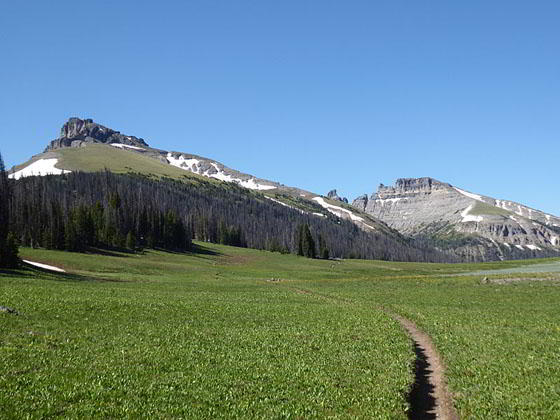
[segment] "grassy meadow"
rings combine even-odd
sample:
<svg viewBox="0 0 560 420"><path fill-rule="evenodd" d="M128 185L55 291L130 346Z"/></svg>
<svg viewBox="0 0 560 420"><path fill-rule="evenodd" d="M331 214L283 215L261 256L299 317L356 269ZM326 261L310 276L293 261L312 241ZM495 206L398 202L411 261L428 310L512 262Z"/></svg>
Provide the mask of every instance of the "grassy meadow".
<svg viewBox="0 0 560 420"><path fill-rule="evenodd" d="M383 306L411 319L431 335L447 366L448 381L461 418L560 418L560 288L557 280L481 284L481 276L471 272L492 269L527 270L531 264L542 266L545 260L449 265L351 260L337 261L312 260L289 255L199 243L195 255L148 251L142 254L108 253L104 255L21 249L22 258L66 268L69 274L53 274L33 268L0 272L0 304L17 310L21 315L0 312L0 418L88 417L101 418L407 418L407 392L413 379L413 344L400 326L383 312ZM490 280L511 274L496 274Z"/></svg>

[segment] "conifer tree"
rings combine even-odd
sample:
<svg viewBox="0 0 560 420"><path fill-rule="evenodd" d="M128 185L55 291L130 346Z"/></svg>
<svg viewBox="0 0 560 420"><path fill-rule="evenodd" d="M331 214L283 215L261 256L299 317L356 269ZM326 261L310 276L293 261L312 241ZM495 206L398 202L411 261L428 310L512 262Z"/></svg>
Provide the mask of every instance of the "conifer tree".
<svg viewBox="0 0 560 420"><path fill-rule="evenodd" d="M300 235L298 247L298 255L302 255L309 258L315 258L316 254L315 243L308 224L307 223L300 226Z"/></svg>
<svg viewBox="0 0 560 420"><path fill-rule="evenodd" d="M323 237L320 233L318 237L319 248L319 252L320 258L325 259L329 259L329 250Z"/></svg>
<svg viewBox="0 0 560 420"><path fill-rule="evenodd" d="M19 262L18 255L18 247L15 238L10 232L10 213L11 191L9 181L1 154L0 155L0 267L9 268L13 268L17 267Z"/></svg>

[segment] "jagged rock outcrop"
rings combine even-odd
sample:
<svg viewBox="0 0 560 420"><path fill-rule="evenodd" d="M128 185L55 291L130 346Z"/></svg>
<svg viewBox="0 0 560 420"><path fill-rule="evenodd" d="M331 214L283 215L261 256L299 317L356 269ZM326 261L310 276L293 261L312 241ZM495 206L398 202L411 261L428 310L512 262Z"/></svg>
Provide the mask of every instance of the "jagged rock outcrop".
<svg viewBox="0 0 560 420"><path fill-rule="evenodd" d="M514 258L521 258L529 256L557 256L560 252L560 218L527 207L520 204L471 193L432 178L399 178L393 186L380 185L377 192L370 197L360 196L352 204L357 208L381 220L402 233L418 238L422 238L445 249L453 249L459 255L476 260L488 260Z"/></svg>
<svg viewBox="0 0 560 420"><path fill-rule="evenodd" d="M328 198L332 200L348 203L348 199L347 198L338 196L336 188L328 192L327 197Z"/></svg>
<svg viewBox="0 0 560 420"><path fill-rule="evenodd" d="M141 138L124 135L119 132L93 122L91 119L83 119L73 117L66 122L61 129L59 138L52 141L45 150L46 152L65 147L79 147L85 144L90 143L120 144L130 146L142 148L147 148L150 146Z"/></svg>
<svg viewBox="0 0 560 420"><path fill-rule="evenodd" d="M365 194L358 197L353 201L352 205L357 208L361 210L361 211L365 211L366 208L368 203L368 198L367 194Z"/></svg>

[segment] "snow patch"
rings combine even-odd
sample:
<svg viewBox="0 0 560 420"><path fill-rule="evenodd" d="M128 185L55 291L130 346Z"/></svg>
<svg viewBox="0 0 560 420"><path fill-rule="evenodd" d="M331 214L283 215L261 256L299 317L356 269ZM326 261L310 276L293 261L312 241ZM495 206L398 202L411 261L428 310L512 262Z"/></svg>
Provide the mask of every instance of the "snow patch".
<svg viewBox="0 0 560 420"><path fill-rule="evenodd" d="M182 155L175 157L170 153L168 153L167 160L170 164L179 168L185 170L207 177L214 178L225 182L236 183L243 187L254 190L269 190L277 188L276 186L261 184L257 182L255 178L251 178L247 180L236 178L231 175L225 173L217 164L212 162L211 164L215 169L217 173L211 173L208 171L202 172L200 168L200 160L193 158L186 158Z"/></svg>
<svg viewBox="0 0 560 420"><path fill-rule="evenodd" d="M15 179L17 180L23 177L32 176L58 175L72 172L70 171L56 168L55 166L59 160L55 158L51 158L49 159L41 159L36 161L32 163L26 167L14 173L9 175L9 179Z"/></svg>
<svg viewBox="0 0 560 420"><path fill-rule="evenodd" d="M203 175L224 181L225 182L229 182L236 183L246 188L256 190L266 190L275 189L275 186L266 185L257 183L255 178L251 178L248 180L243 180L236 178L231 175L227 174L215 163L210 163L216 169L217 173L211 174L207 173L203 174Z"/></svg>
<svg viewBox="0 0 560 420"><path fill-rule="evenodd" d="M502 262L504 259L504 257L501 249L496 241L492 239L490 239L490 240L498 250L499 254L499 258Z"/></svg>
<svg viewBox="0 0 560 420"><path fill-rule="evenodd" d="M303 213L304 213L303 210L296 208L281 201L270 197L266 196L266 198L272 201L285 207L287 207L291 209L297 210Z"/></svg>
<svg viewBox="0 0 560 420"><path fill-rule="evenodd" d="M537 246L532 244L527 245L525 246L531 250L540 250L542 249Z"/></svg>
<svg viewBox="0 0 560 420"><path fill-rule="evenodd" d="M268 185L260 184L258 183L255 178L250 178L252 179L242 181L242 180L235 181L235 180L232 182L237 182L242 186L249 189L258 190L269 190L274 189L277 187Z"/></svg>
<svg viewBox="0 0 560 420"><path fill-rule="evenodd" d="M312 199L330 212L338 216L346 215L350 217L352 221L357 221L364 222L364 219L354 214L349 210L331 204L326 202L322 197L315 197Z"/></svg>
<svg viewBox="0 0 560 420"><path fill-rule="evenodd" d="M550 239L550 243L553 245L560 245L560 241L559 237L555 236L552 236Z"/></svg>
<svg viewBox="0 0 560 420"><path fill-rule="evenodd" d="M66 271L62 269L57 267L44 264L30 261L28 260L21 260L24 262L31 265L48 270L52 271L65 273Z"/></svg>
<svg viewBox="0 0 560 420"><path fill-rule="evenodd" d="M456 187L453 187L456 191L463 195L468 197L479 201L483 201L482 197L479 195L462 190Z"/></svg>
<svg viewBox="0 0 560 420"><path fill-rule="evenodd" d="M309 214L309 213L304 211L304 210L294 207L283 202L279 200L266 196L264 196L268 199L276 203L289 208L295 210L299 211L301 214ZM313 215L321 217L327 217L327 216L321 213L318 213L314 212Z"/></svg>
<svg viewBox="0 0 560 420"><path fill-rule="evenodd" d="M503 243L507 248L511 249L511 245L508 243L503 242L505 243Z"/></svg>
<svg viewBox="0 0 560 420"><path fill-rule="evenodd" d="M480 222L484 219L483 218L482 216L477 216L471 215L468 213L472 210L473 206L471 203L460 215L464 218L460 221L463 223L470 222Z"/></svg>
<svg viewBox="0 0 560 420"><path fill-rule="evenodd" d="M188 170L194 173L199 173L198 166L200 162L198 159L190 158L192 159L187 159L182 155L177 158L173 157L171 153L168 153L167 158L168 162L172 165L182 169Z"/></svg>
<svg viewBox="0 0 560 420"><path fill-rule="evenodd" d="M522 245L516 245L514 246L521 250L523 250L524 249Z"/></svg>
<svg viewBox="0 0 560 420"><path fill-rule="evenodd" d="M147 150L145 149L140 147L129 145L118 143L112 143L109 145L122 149L127 148L137 150Z"/></svg>

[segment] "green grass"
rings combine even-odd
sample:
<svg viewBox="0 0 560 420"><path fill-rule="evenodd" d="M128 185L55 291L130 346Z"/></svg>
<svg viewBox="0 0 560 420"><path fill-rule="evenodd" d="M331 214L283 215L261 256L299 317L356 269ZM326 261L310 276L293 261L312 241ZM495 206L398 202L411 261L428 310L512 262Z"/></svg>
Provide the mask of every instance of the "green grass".
<svg viewBox="0 0 560 420"><path fill-rule="evenodd" d="M0 273L0 304L18 309L20 317L0 312L0 418L42 417L271 418L406 418L406 393L412 378L413 349L404 331L379 309L382 305L410 318L432 336L448 367L448 379L462 418L560 418L560 373L560 313L557 309L560 288L552 282L527 282L505 285L480 285L480 276L470 278L462 273L499 268L521 268L548 260L456 265L349 260L325 261L217 245L199 244L206 253L176 254L151 251L141 255L116 253L106 256L21 249L24 258L65 267L70 274L60 275L29 269Z"/></svg>
<svg viewBox="0 0 560 420"><path fill-rule="evenodd" d="M56 163L57 168L73 171L92 172L97 172L109 169L114 173L131 173L158 178L168 178L189 183L220 183L221 181L201 176L193 173L159 161L159 160L144 154L103 144L89 144L85 147L64 148L49 152L48 157L56 157L60 160ZM46 158L41 154L35 156L28 161L13 168L17 171L40 159Z"/></svg>
<svg viewBox="0 0 560 420"><path fill-rule="evenodd" d="M491 215L507 217L514 214L510 211L479 201L478 200L468 214L473 215Z"/></svg>
<svg viewBox="0 0 560 420"><path fill-rule="evenodd" d="M201 179L198 175L161 162L156 159L134 151L126 150L107 145L99 144L90 144L85 147L77 148L64 148L56 151L61 157L57 166L73 171L93 172L102 171L108 168L115 173L129 173L131 172L170 178L178 180L183 180L187 179L196 180Z"/></svg>

